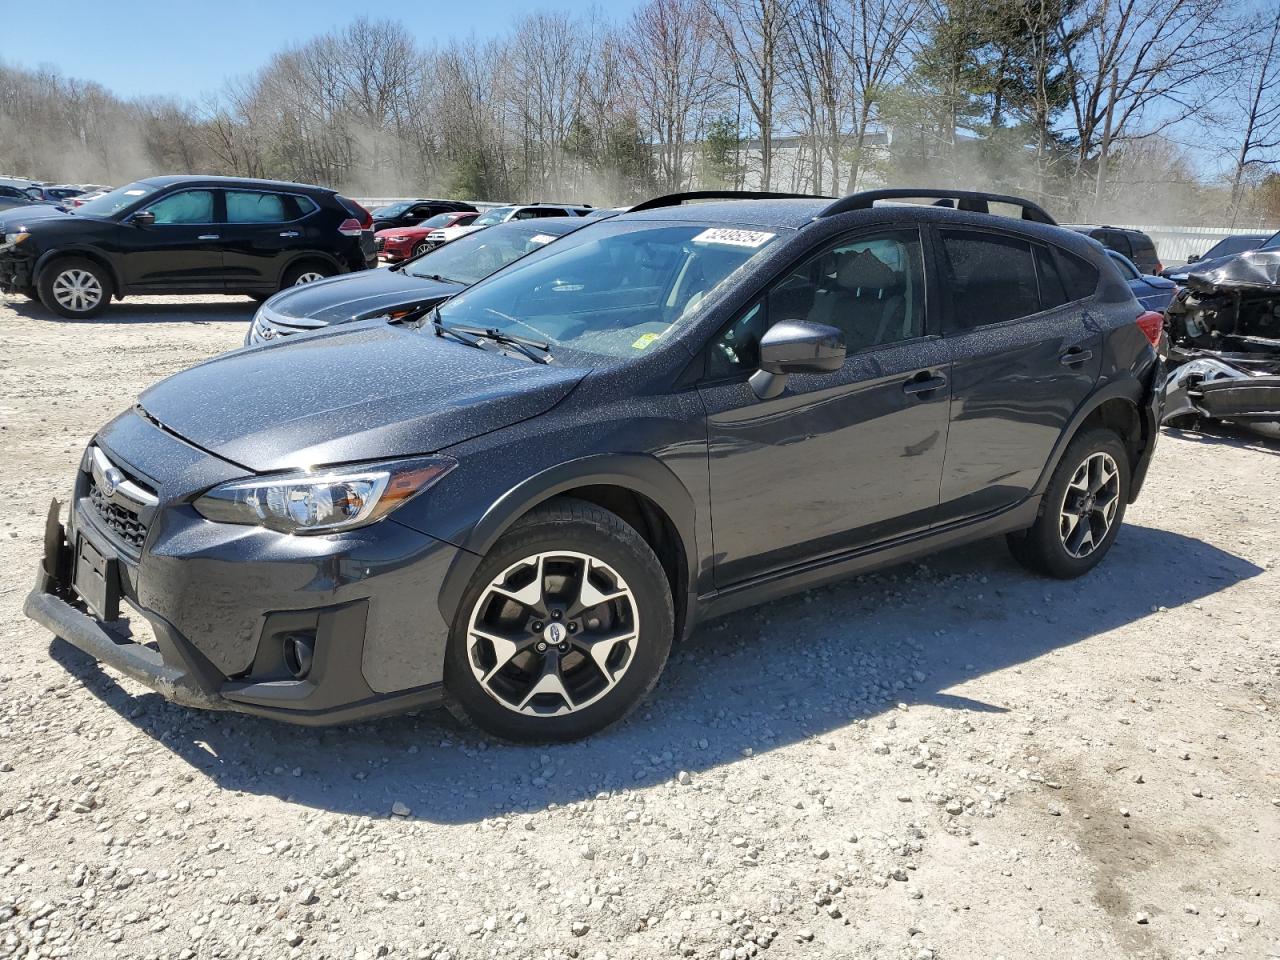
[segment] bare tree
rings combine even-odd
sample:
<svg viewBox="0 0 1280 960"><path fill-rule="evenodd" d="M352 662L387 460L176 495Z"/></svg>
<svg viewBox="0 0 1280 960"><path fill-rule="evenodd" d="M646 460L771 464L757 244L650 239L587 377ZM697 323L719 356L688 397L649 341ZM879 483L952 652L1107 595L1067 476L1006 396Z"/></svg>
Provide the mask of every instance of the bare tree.
<svg viewBox="0 0 1280 960"><path fill-rule="evenodd" d="M1231 205L1233 221L1239 209L1244 178L1251 168L1262 165L1274 166L1280 163L1280 156L1276 152L1280 145L1280 7L1272 15L1259 17L1245 35L1250 37L1246 56L1242 58L1243 74L1238 84L1232 85L1231 95L1242 122L1231 182Z"/></svg>
<svg viewBox="0 0 1280 960"><path fill-rule="evenodd" d="M653 143L661 186L669 190L680 190L691 175L690 143L701 131L706 113L720 86L715 67L716 48L712 22L701 0L653 0L636 9L620 34L620 47L636 109Z"/></svg>

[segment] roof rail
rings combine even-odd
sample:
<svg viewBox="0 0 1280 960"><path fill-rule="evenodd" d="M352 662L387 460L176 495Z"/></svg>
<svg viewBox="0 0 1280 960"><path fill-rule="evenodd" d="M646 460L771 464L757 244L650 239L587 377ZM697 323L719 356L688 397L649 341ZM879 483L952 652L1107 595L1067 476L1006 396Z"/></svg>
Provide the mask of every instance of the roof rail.
<svg viewBox="0 0 1280 960"><path fill-rule="evenodd" d="M592 208L592 204L573 202L549 201L537 200L527 206L552 205L562 207L571 207L588 209Z"/></svg>
<svg viewBox="0 0 1280 960"><path fill-rule="evenodd" d="M988 204L994 202L1022 207L1021 219L1051 225L1057 225L1055 220L1038 204L1021 197L977 191L918 188L892 188L858 192L838 200L819 213L815 220L854 210L870 209L877 201L887 200L937 198L936 206L954 206L961 210L980 213L990 213Z"/></svg>
<svg viewBox="0 0 1280 960"><path fill-rule="evenodd" d="M680 205L690 200L713 200L718 199L741 200L768 199L834 199L829 196L783 192L739 191L729 190L703 190L669 194L643 201L629 208L627 213Z"/></svg>

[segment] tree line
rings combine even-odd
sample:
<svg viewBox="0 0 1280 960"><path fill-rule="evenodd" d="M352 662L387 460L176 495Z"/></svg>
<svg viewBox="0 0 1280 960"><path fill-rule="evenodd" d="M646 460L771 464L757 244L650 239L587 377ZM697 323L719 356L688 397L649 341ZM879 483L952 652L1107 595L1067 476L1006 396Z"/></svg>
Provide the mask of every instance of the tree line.
<svg viewBox="0 0 1280 960"><path fill-rule="evenodd" d="M650 0L620 19L545 11L526 14L501 37L434 44L415 37L399 21L361 19L277 53L255 73L193 102L160 96L125 100L92 82L0 62L0 172L58 180L120 182L158 172L210 172L315 182L366 195L440 194L485 199L586 201L618 205L660 192L706 187L749 188L838 194L877 184L978 187L1031 196L1061 217L1252 225L1280 220L1280 9L1268 0Z"/></svg>

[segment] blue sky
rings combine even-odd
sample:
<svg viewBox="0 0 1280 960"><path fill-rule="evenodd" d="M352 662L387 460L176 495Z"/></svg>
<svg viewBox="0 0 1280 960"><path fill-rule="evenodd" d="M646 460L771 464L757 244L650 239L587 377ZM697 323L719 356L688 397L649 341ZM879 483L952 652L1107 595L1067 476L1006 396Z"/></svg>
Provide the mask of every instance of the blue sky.
<svg viewBox="0 0 1280 960"><path fill-rule="evenodd" d="M191 99L220 88L227 78L252 72L276 51L345 24L362 14L374 19L399 19L424 44L476 35L484 37L503 33L522 13L539 8L584 14L594 8L611 17L624 16L638 0L560 0L548 3L511 0L411 0L399 3L368 3L355 0L139 0L58 0L55 11L10 11L0 38L0 61L29 68L44 64L56 66L64 75L95 81L123 96L169 94ZM28 14L32 29L28 34L19 27Z"/></svg>

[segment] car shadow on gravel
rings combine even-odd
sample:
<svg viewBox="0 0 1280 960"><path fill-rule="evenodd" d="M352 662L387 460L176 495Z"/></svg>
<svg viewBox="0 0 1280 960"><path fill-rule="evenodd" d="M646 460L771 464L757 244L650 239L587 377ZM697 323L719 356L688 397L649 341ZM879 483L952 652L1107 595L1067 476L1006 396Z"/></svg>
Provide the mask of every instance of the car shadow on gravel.
<svg viewBox="0 0 1280 960"><path fill-rule="evenodd" d="M387 816L396 801L407 805L415 818L442 823L461 823L591 799L603 791L656 786L688 772L695 778L711 770L733 777L733 766L775 748L816 739L905 706L932 705L958 713L1005 711L1005 703L980 701L955 688L977 677L1021 664L1099 634L1204 598L1261 573L1260 567L1208 543L1156 528L1127 524L1105 564L1081 580L1066 582L1031 577L1010 559L1001 541L988 541L708 622L677 648L657 689L627 721L583 743L527 748L495 743L440 711L316 731L240 715L186 710L150 694L131 697L85 655L58 639L51 654L107 705L224 790L279 797L287 802L344 813ZM850 740L841 753L814 752L814 763L847 762ZM867 729L851 744L869 753L876 735ZM1152 620L1152 646L1159 644L1159 619Z"/></svg>
<svg viewBox="0 0 1280 960"><path fill-rule="evenodd" d="M259 304L248 298L232 299L228 297L210 300L194 297L178 302L166 302L156 303L130 298L118 303L114 302L96 317L86 320L68 320L50 311L41 304L22 297L7 297L2 301L4 306L24 318L78 326L91 325L103 326L129 324L190 322L201 323L230 322L246 323L251 319Z"/></svg>

